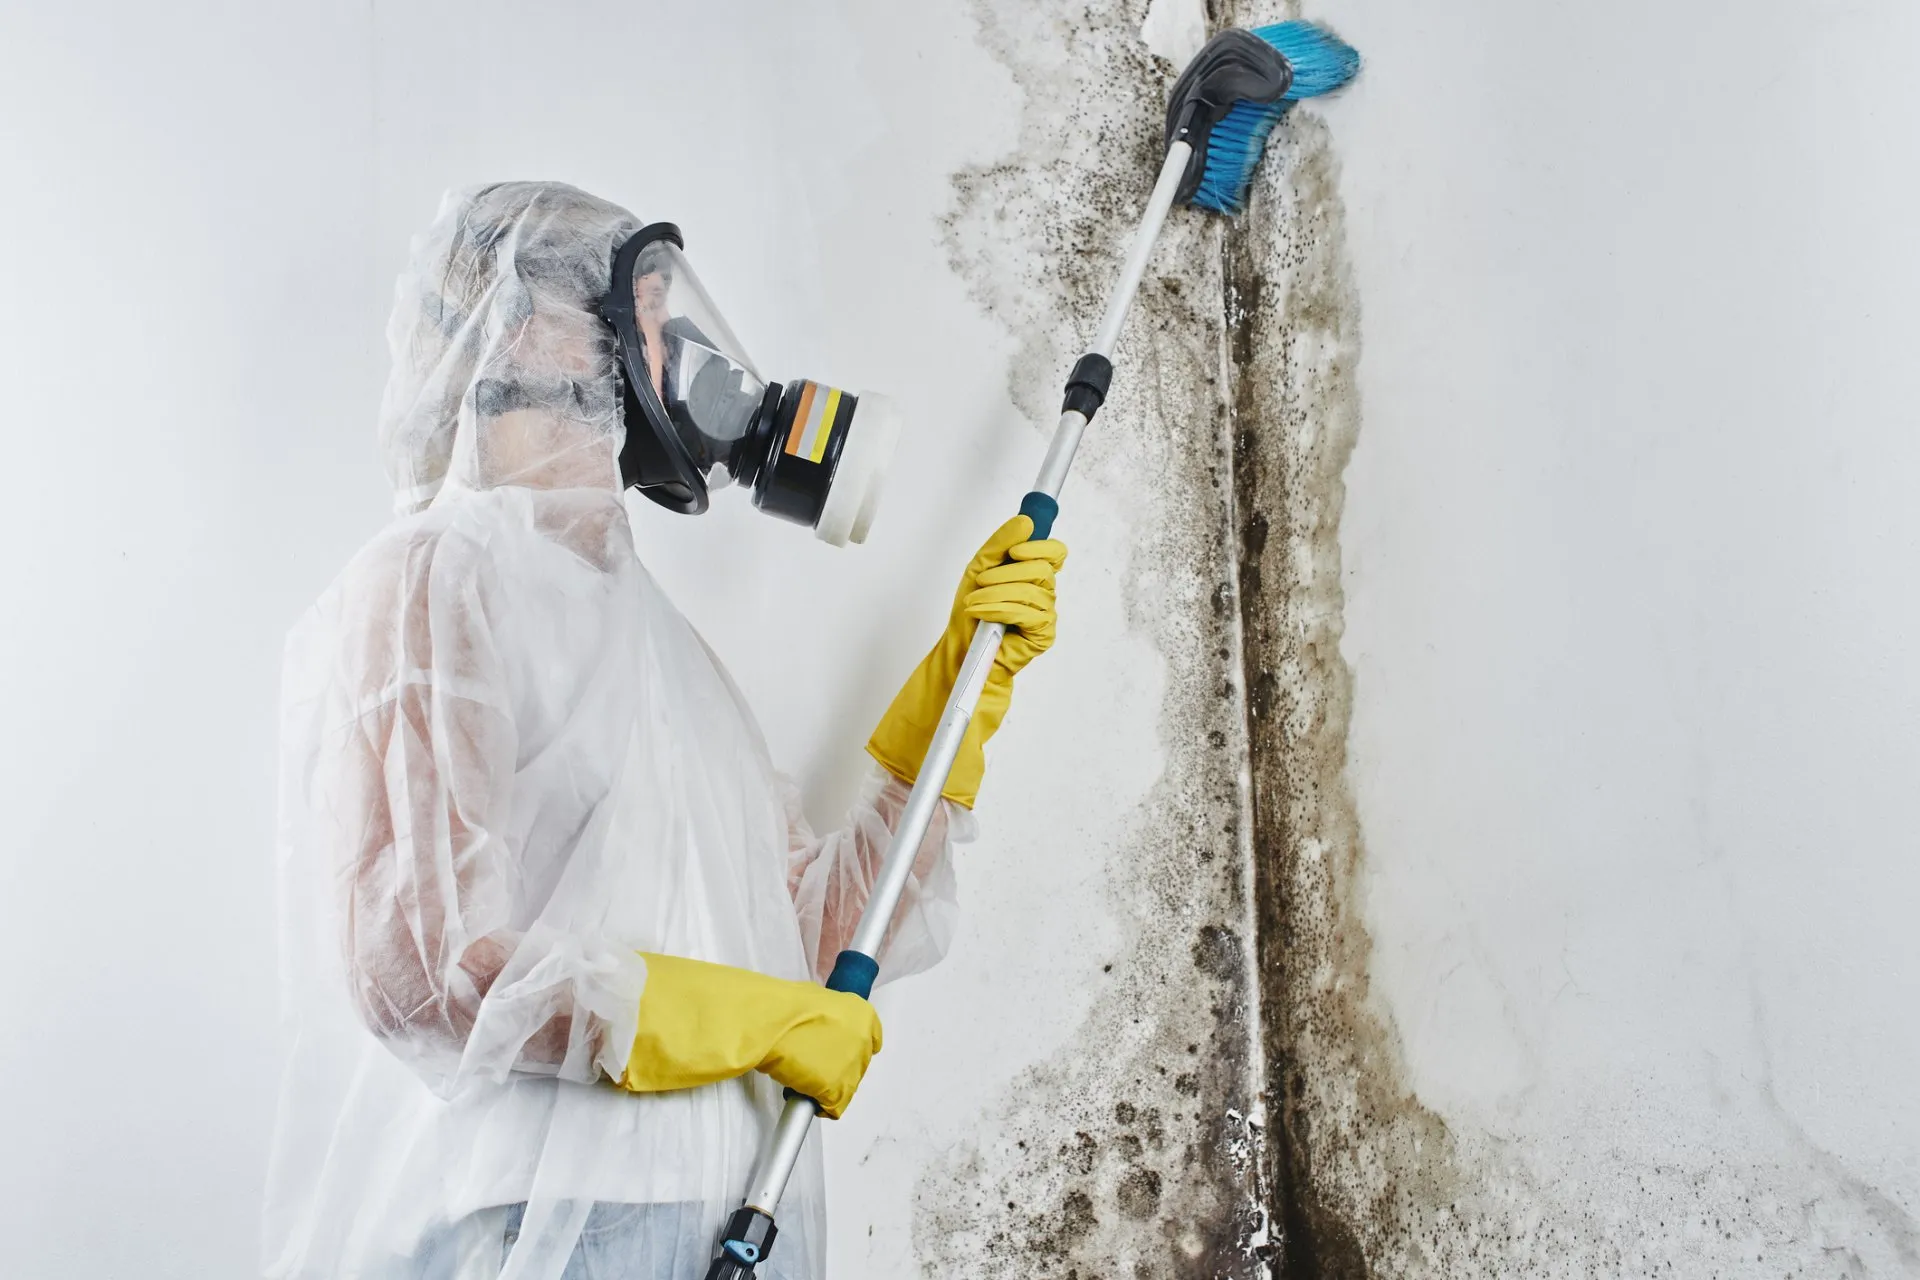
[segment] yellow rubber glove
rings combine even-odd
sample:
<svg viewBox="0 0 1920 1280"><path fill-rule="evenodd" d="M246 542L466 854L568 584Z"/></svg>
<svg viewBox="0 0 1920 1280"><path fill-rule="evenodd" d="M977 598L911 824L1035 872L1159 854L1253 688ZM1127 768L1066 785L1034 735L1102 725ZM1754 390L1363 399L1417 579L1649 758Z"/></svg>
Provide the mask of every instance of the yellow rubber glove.
<svg viewBox="0 0 1920 1280"><path fill-rule="evenodd" d="M1034 529L1031 519L1023 514L1008 521L979 549L962 578L945 633L905 683L868 741L868 754L897 778L912 784L922 764L979 621L997 622L1009 627L942 795L970 809L975 802L985 769L984 745L1000 725L1010 705L1014 675L1053 643L1055 631L1055 576L1065 563L1068 548L1056 540L1028 541Z"/></svg>
<svg viewBox="0 0 1920 1280"><path fill-rule="evenodd" d="M648 967L638 1015L638 1029L621 1085L632 1092L655 1092L691 1088L761 1070L781 1084L815 1100L824 1118L838 1118L848 1105L882 1039L881 1024L871 1004L855 995L830 990L813 983L777 979L748 970L678 957L641 953Z"/></svg>

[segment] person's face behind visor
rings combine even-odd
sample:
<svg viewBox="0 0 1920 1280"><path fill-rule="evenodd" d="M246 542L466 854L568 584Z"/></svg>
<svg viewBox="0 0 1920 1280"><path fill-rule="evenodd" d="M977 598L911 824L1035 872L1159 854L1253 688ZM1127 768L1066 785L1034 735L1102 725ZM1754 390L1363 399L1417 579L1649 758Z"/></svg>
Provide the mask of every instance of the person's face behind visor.
<svg viewBox="0 0 1920 1280"><path fill-rule="evenodd" d="M668 303L671 281L663 271L654 271L636 276L634 286L637 322L644 342L650 378L656 393L665 402L665 383L666 350L664 328L669 318Z"/></svg>
<svg viewBox="0 0 1920 1280"><path fill-rule="evenodd" d="M633 279L634 327L644 363L644 374L660 404L688 440L698 436L708 442L709 463L724 461L732 444L745 435L756 417L766 385L740 350L739 343L691 272L675 261L678 247L664 240L642 251L635 262ZM630 379L639 371L628 369Z"/></svg>

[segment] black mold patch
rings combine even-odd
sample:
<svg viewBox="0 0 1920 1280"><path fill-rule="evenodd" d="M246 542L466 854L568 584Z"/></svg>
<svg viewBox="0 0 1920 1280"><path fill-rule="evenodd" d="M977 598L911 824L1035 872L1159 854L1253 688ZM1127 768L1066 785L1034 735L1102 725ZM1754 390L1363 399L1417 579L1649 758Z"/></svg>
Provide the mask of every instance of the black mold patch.
<svg viewBox="0 0 1920 1280"><path fill-rule="evenodd" d="M1240 776L1244 761L1244 719L1239 710L1222 365L1221 253L1217 220L1181 215L1168 227L1119 347L1114 389L1087 438L1072 483L1124 494L1130 505L1129 622L1168 656L1161 722L1166 771L1130 821L1124 846L1105 851L1112 917L1132 924L1072 1049L1024 1074L979 1128L982 1134L925 1171L916 1190L915 1247L927 1274L942 1277L1103 1280L1248 1278L1263 1274L1262 1158L1256 1106L1259 1074L1249 978L1251 933ZM1020 341L1010 380L1014 402L1040 432L1052 428L1066 371L1096 325L1127 240L1159 166L1162 101L1173 70L1150 58L1136 36L1145 3L1108 0L1073 5L990 0L975 5L983 42L1027 93L1018 150L1008 159L956 174L954 207L943 228L953 263L979 303Z"/></svg>
<svg viewBox="0 0 1920 1280"><path fill-rule="evenodd" d="M1271 1101L1278 1111L1272 1177L1283 1236L1282 1277L1357 1280L1370 1274L1368 1238L1398 1231L1397 1175L1409 1166L1435 1181L1429 1203L1446 1201L1450 1134L1406 1089L1397 1041L1366 1000L1371 943L1355 902L1363 845L1344 769L1353 680L1339 653L1342 611L1338 533L1344 469L1357 435L1357 307L1348 279L1334 162L1323 126L1296 116L1273 144L1277 151L1243 220L1226 237L1239 579L1251 768L1257 947ZM1387 1186L1362 1185L1346 1175L1356 1150L1377 1145L1414 1153L1412 1160L1381 1164Z"/></svg>

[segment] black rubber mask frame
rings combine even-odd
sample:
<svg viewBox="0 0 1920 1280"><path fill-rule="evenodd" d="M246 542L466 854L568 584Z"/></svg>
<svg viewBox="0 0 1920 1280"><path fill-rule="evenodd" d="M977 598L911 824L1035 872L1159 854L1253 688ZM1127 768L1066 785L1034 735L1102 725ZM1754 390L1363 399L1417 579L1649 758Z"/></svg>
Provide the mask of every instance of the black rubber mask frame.
<svg viewBox="0 0 1920 1280"><path fill-rule="evenodd" d="M634 291L636 262L648 246L664 240L684 250L682 234L674 223L650 223L625 241L615 252L609 290L601 305L601 315L613 329L616 341L626 437L619 459L622 486L637 488L651 500L680 514L702 514L709 506L708 486L699 454L706 452L703 442L686 440L654 389L639 328Z"/></svg>
<svg viewBox="0 0 1920 1280"><path fill-rule="evenodd" d="M622 488L638 488L647 499L678 514L702 515L709 507L709 480L720 468L762 513L808 527L834 545L863 540L878 482L898 432L898 416L885 397L872 397L864 433L855 438L853 428L863 396L806 379L770 383L760 377L684 256L684 241L674 223L651 223L616 248L600 313L614 335L625 437L618 460ZM646 281L640 265L667 258L668 316L661 332L664 387L655 384L636 286ZM685 311L675 312L674 290L684 289ZM834 488L847 458L848 486Z"/></svg>

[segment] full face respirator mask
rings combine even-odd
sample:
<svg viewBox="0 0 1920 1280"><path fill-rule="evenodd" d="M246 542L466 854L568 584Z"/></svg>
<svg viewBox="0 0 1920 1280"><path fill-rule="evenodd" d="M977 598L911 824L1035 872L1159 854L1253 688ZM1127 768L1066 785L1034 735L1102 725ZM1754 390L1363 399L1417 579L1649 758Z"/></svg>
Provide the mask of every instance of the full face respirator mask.
<svg viewBox="0 0 1920 1280"><path fill-rule="evenodd" d="M672 511L696 515L708 510L709 491L737 484L760 511L809 527L833 546L865 541L899 432L900 416L891 399L871 393L857 394L808 379L773 384L762 378L685 259L682 235L670 222L643 227L617 249L602 314L616 335L626 437L619 461L622 483Z"/></svg>

